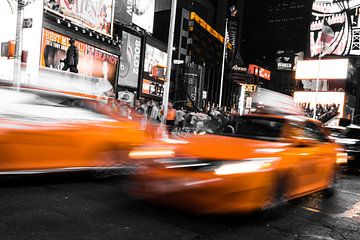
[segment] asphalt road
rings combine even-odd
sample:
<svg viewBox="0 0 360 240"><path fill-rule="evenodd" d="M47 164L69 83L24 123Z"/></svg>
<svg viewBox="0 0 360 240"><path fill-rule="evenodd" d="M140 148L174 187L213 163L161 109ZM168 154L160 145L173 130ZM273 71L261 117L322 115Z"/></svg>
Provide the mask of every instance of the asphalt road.
<svg viewBox="0 0 360 240"><path fill-rule="evenodd" d="M99 180L83 175L58 175L35 177L0 178L0 240L11 239L84 239L88 240L97 239L207 239L323 239L327 240L336 239L360 239L360 174L342 175L336 185L338 191L331 199L323 199L319 193L291 202L274 215L260 214L247 215L205 216L194 215L154 205L129 198L120 189L121 179L116 179Z"/></svg>

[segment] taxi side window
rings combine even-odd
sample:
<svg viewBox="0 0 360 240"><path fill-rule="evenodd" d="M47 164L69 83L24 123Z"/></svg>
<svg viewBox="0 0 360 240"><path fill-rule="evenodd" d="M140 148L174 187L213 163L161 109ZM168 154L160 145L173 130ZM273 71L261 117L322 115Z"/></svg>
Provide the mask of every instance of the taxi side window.
<svg viewBox="0 0 360 240"><path fill-rule="evenodd" d="M304 133L307 138L315 139L316 140L322 142L326 142L327 140L327 138L321 130L321 128L316 124L312 122L305 122L304 127Z"/></svg>

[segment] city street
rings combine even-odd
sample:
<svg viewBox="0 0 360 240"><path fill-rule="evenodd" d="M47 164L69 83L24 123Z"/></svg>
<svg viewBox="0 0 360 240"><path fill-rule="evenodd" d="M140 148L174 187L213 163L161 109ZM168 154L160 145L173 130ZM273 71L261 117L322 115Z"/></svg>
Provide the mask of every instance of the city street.
<svg viewBox="0 0 360 240"><path fill-rule="evenodd" d="M336 186L338 191L331 199L323 199L319 193L291 202L280 211L275 214L256 214L244 216L240 215L204 216L194 215L154 205L130 198L121 191L121 179L95 179L86 174L68 175L61 175L1 178L0 205L0 239L84 239L88 240L97 239L323 239L327 240L336 239L359 239L360 225L360 174L352 174L340 175Z"/></svg>

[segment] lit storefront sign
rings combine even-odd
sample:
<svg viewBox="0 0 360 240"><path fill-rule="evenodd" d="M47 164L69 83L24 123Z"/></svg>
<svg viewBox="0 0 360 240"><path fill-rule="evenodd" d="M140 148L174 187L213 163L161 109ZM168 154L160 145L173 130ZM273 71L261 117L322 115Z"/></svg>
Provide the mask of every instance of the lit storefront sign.
<svg viewBox="0 0 360 240"><path fill-rule="evenodd" d="M241 86L243 86L246 92L250 92L252 93L256 92L257 88L257 85L253 84L241 84Z"/></svg>
<svg viewBox="0 0 360 240"><path fill-rule="evenodd" d="M268 70L253 64L250 64L248 70L249 68L249 74L253 75L258 76L266 80L270 80L271 78L271 71Z"/></svg>
<svg viewBox="0 0 360 240"><path fill-rule="evenodd" d="M44 8L48 11L67 19L76 24L85 28L87 28L112 37L113 28L114 4L114 0L104 0L100 1L96 0L56 0L57 4L58 5L54 5L50 0L46 0L44 4Z"/></svg>
<svg viewBox="0 0 360 240"><path fill-rule="evenodd" d="M319 61L315 60L302 60L297 62L296 70L296 74L295 78L303 80L307 79L311 80L319 78L320 79L324 79L328 80L333 79L346 79L347 77L348 67L349 63L348 59L327 59Z"/></svg>
<svg viewBox="0 0 360 240"><path fill-rule="evenodd" d="M153 81L147 79L143 79L142 89L142 93L145 94L157 97L162 97L164 91L163 84Z"/></svg>

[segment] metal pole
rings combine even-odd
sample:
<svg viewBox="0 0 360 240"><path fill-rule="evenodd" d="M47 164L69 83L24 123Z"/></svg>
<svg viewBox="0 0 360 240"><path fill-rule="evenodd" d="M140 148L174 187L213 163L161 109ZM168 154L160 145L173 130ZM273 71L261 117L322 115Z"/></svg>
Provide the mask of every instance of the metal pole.
<svg viewBox="0 0 360 240"><path fill-rule="evenodd" d="M219 106L221 109L222 105L222 97L223 87L224 73L225 63L225 59L227 43L227 30L228 20L226 17L225 29L225 33L223 51L222 67L221 76L220 89L219 102Z"/></svg>
<svg viewBox="0 0 360 240"><path fill-rule="evenodd" d="M173 42L174 38L174 32L176 16L177 0L172 0L171 11L170 23L168 40L167 53L167 69L166 80L164 84L163 105L163 114L162 123L165 124L168 110L168 104L170 85L171 74L172 64Z"/></svg>
<svg viewBox="0 0 360 240"><path fill-rule="evenodd" d="M320 74L321 66L321 59L323 44L321 41L321 50L319 55L318 64L318 71L316 83L316 88L314 100L314 112L313 119L316 119L316 113L317 97L319 89Z"/></svg>
<svg viewBox="0 0 360 240"><path fill-rule="evenodd" d="M316 119L316 111L317 99L319 88L320 75L321 65L321 60L323 49L323 45L322 38L323 30L325 22L325 12L324 10L323 17L323 25L322 27L320 36L321 48L319 55L318 62L318 73L316 83L316 88L314 100L314 110L313 119Z"/></svg>
<svg viewBox="0 0 360 240"><path fill-rule="evenodd" d="M23 16L24 0L18 0L17 7L17 13L16 32L15 51L14 62L13 81L13 85L16 86L17 91L19 91L21 79L21 66L22 48L23 28L22 23L23 25Z"/></svg>

